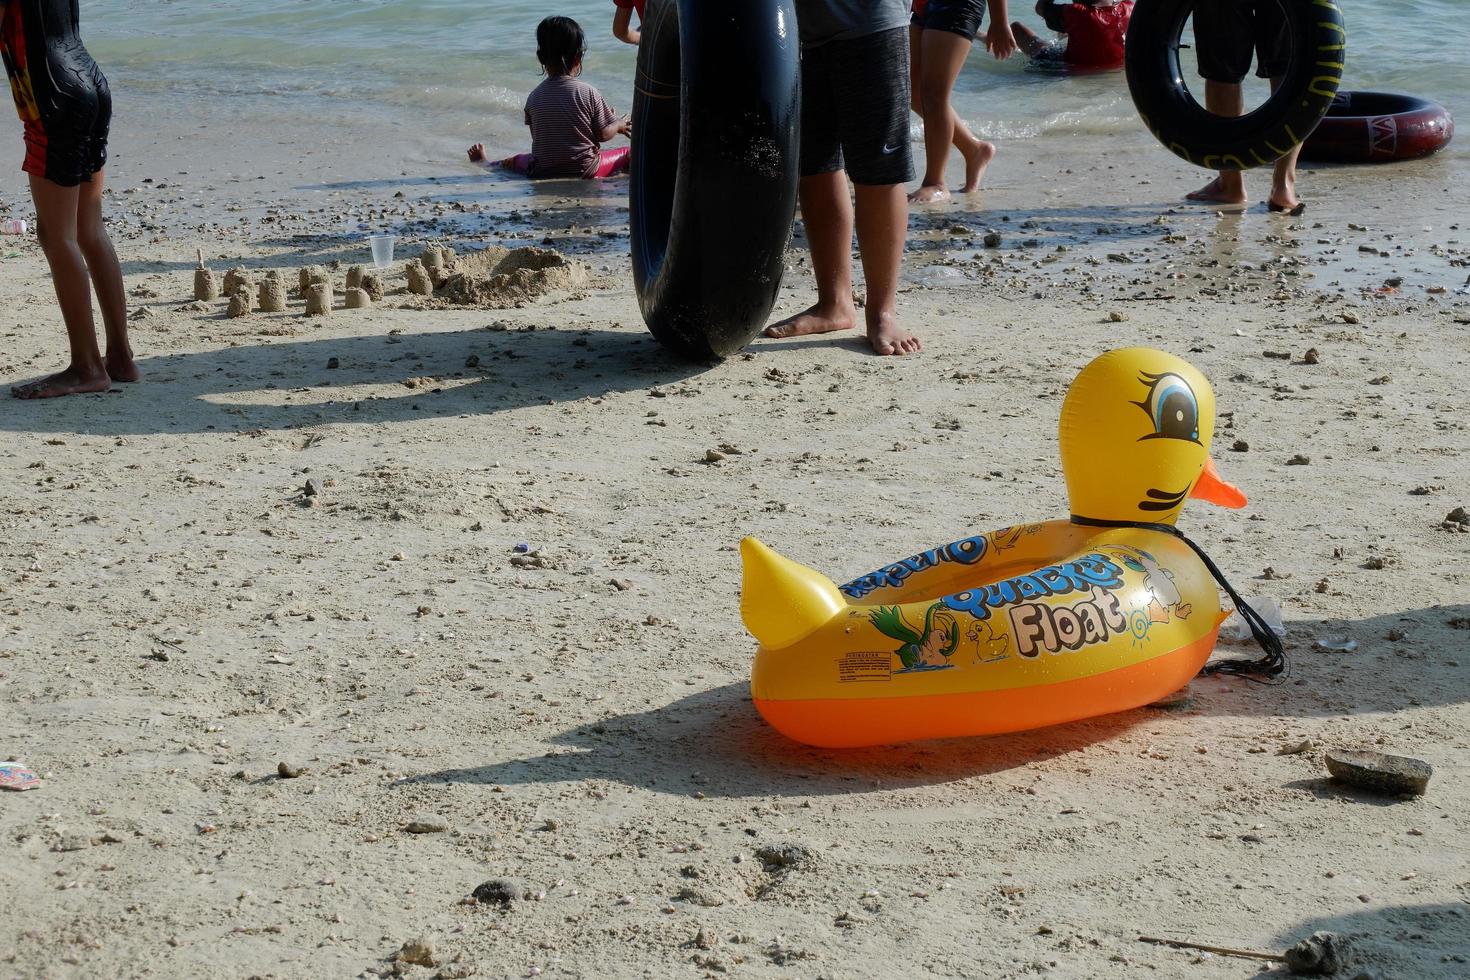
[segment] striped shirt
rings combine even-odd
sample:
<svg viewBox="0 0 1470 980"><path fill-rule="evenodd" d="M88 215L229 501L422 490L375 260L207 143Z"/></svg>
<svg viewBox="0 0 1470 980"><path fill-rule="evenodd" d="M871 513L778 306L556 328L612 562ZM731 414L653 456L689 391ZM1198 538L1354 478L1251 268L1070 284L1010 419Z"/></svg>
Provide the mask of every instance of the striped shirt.
<svg viewBox="0 0 1470 980"><path fill-rule="evenodd" d="M528 97L525 107L525 121L532 131L532 161L529 174L534 177L563 177L590 178L595 176L599 160L599 133L617 120L616 114L594 87L571 76L547 77Z"/></svg>

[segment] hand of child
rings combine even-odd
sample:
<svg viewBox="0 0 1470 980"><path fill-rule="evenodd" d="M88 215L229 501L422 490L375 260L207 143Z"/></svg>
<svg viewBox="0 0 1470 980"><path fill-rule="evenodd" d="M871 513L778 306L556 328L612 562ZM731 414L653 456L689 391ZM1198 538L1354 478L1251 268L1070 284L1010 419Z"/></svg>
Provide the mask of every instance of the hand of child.
<svg viewBox="0 0 1470 980"><path fill-rule="evenodd" d="M1003 22L993 23L986 35L985 44L988 51L998 60L1006 60L1017 50L1017 43L1009 24Z"/></svg>
<svg viewBox="0 0 1470 980"><path fill-rule="evenodd" d="M482 162L485 158L485 148L483 144L478 143L469 148L468 153L469 159L473 162Z"/></svg>
<svg viewBox="0 0 1470 980"><path fill-rule="evenodd" d="M630 117L625 117L619 121L617 132L621 135L626 136L631 138L632 132L632 125Z"/></svg>

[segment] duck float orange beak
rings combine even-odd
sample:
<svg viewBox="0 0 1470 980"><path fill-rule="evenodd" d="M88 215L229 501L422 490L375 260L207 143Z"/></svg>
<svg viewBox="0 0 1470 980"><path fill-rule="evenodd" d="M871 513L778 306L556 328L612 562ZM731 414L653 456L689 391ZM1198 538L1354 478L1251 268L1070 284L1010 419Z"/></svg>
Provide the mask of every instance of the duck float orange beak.
<svg viewBox="0 0 1470 980"><path fill-rule="evenodd" d="M1211 656L1223 618L1212 564L1172 526L1189 496L1228 507L1244 507L1245 494L1221 479L1208 458L1214 419L1214 395L1205 377L1185 361L1164 352L1136 347L1104 354L1085 367L1070 387L1061 412L1060 447L1072 518L1020 525L965 538L894 562L842 585L748 538L743 541L742 618L760 644L751 678L755 706L774 727L797 741L817 746L847 747L1026 730L1138 707L1183 688Z"/></svg>

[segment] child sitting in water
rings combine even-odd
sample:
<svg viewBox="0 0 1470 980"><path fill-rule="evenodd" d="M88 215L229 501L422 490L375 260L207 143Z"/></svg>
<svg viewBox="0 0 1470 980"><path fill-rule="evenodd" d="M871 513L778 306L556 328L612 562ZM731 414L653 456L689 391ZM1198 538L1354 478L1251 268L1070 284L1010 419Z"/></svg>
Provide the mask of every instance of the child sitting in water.
<svg viewBox="0 0 1470 980"><path fill-rule="evenodd" d="M1052 0L1038 0L1035 10L1052 30L1067 35L1066 43L1045 41L1020 22L1011 25L1019 47L1034 61L1088 71L1116 69L1123 64L1125 35L1134 5L1133 0L1081 0L1077 2L1057 3Z"/></svg>
<svg viewBox="0 0 1470 980"><path fill-rule="evenodd" d="M528 97L524 109L525 120L532 133L532 151L497 161L495 165L535 178L602 178L629 171L629 147L600 151L599 146L618 136L632 133L628 119L618 117L595 88L578 79L585 53L585 37L578 23L562 15L545 18L537 27L538 58L547 77ZM471 161L485 160L484 144L477 144L468 150Z"/></svg>
<svg viewBox="0 0 1470 980"><path fill-rule="evenodd" d="M614 0L617 9L614 18L612 32L614 37L624 42L636 46L640 41L641 24L644 16L645 0ZM639 26L636 30L631 24L631 15L635 9L639 19Z"/></svg>

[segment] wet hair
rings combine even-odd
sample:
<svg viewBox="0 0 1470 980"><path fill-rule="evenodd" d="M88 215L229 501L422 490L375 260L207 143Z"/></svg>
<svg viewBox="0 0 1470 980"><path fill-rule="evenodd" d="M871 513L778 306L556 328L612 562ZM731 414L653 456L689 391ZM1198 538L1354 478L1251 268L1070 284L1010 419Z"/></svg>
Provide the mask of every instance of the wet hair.
<svg viewBox="0 0 1470 980"><path fill-rule="evenodd" d="M551 16L542 20L537 28L537 58L548 74L555 76L571 74L573 67L585 55L586 45L584 32L576 20L563 16Z"/></svg>

